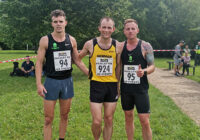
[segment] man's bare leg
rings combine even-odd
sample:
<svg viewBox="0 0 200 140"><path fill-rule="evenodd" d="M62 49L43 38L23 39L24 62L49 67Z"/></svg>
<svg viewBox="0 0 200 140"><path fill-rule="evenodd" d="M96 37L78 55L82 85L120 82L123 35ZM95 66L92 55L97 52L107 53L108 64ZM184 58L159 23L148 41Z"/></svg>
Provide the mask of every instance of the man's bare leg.
<svg viewBox="0 0 200 140"><path fill-rule="evenodd" d="M101 134L101 130L102 116L102 103L98 103L90 102L90 106L92 117L92 129L91 127L93 135L95 140L99 140Z"/></svg>
<svg viewBox="0 0 200 140"><path fill-rule="evenodd" d="M45 100L44 98L44 111L45 121L43 130L44 132L44 140L51 140L52 134L52 124L54 117L54 110L56 102L56 99L55 101L51 100Z"/></svg>
<svg viewBox="0 0 200 140"><path fill-rule="evenodd" d="M145 114L140 114L138 115L139 117L142 128L142 135L144 140L152 140L152 132L150 127L150 123L149 119L150 115L149 113L143 113Z"/></svg>
<svg viewBox="0 0 200 140"><path fill-rule="evenodd" d="M65 136L67 126L68 122L68 115L70 111L70 109L72 98L65 100L61 99L59 100L60 106L60 118L59 133L59 138L64 138Z"/></svg>
<svg viewBox="0 0 200 140"><path fill-rule="evenodd" d="M134 114L133 110L129 110L131 111L124 111L125 115L125 126L127 137L128 140L133 140L134 134Z"/></svg>
<svg viewBox="0 0 200 140"><path fill-rule="evenodd" d="M103 136L104 140L111 140L113 129L113 118L117 103L115 102L111 103L105 102L104 105L104 123Z"/></svg>

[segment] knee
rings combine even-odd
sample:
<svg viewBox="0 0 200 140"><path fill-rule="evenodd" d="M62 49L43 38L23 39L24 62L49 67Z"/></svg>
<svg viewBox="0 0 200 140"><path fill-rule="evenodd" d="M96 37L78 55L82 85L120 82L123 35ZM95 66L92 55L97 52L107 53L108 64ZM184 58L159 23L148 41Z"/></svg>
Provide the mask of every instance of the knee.
<svg viewBox="0 0 200 140"><path fill-rule="evenodd" d="M142 128L147 129L151 126L150 125L149 119L141 119L140 121Z"/></svg>
<svg viewBox="0 0 200 140"><path fill-rule="evenodd" d="M104 116L104 121L106 125L112 125L113 117L114 116Z"/></svg>
<svg viewBox="0 0 200 140"><path fill-rule="evenodd" d="M99 118L100 119L96 118L94 119L93 120L93 125L97 127L100 127L102 122L103 121Z"/></svg>
<svg viewBox="0 0 200 140"><path fill-rule="evenodd" d="M61 113L60 118L61 116L61 120L67 121L68 119L68 117L69 111L65 112L67 113Z"/></svg>
<svg viewBox="0 0 200 140"><path fill-rule="evenodd" d="M133 121L133 113L131 112L125 112L125 121L129 123Z"/></svg>
<svg viewBox="0 0 200 140"><path fill-rule="evenodd" d="M47 116L49 117L45 116L45 126L47 126L51 125L53 121L53 117L51 117Z"/></svg>

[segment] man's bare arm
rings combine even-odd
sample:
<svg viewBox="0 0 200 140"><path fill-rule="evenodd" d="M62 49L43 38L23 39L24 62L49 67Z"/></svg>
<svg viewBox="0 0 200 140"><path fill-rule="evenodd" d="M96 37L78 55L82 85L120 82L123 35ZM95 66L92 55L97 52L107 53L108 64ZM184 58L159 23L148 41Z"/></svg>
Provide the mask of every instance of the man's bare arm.
<svg viewBox="0 0 200 140"><path fill-rule="evenodd" d="M83 47L79 54L79 58L81 59L87 55L91 55L90 48L92 48L92 40L90 40L86 42Z"/></svg>
<svg viewBox="0 0 200 140"><path fill-rule="evenodd" d="M77 50L77 44L75 38L74 39L71 35L70 38L72 44L73 50L72 57L74 62L81 71L83 71L84 74L88 76L89 70L88 69L83 62L82 63L80 56L79 58L79 54Z"/></svg>
<svg viewBox="0 0 200 140"><path fill-rule="evenodd" d="M154 72L155 69L154 60L153 48L152 47L149 43L146 42L142 44L143 52L144 52L144 56L147 62L148 67L145 69L143 69L147 71L147 74L152 74L150 73Z"/></svg>
<svg viewBox="0 0 200 140"><path fill-rule="evenodd" d="M124 43L121 43L117 41L116 46L117 60L116 72L116 76L118 80L118 83L120 81L121 73L121 64L122 66L121 61L121 55L123 48Z"/></svg>
<svg viewBox="0 0 200 140"><path fill-rule="evenodd" d="M46 50L48 47L48 40L47 36L43 36L45 37L42 37L39 43L38 53L37 57L36 66L36 82L38 93L40 96L44 97L44 93L42 92L47 92L42 83L41 84L42 71L43 63L45 56Z"/></svg>

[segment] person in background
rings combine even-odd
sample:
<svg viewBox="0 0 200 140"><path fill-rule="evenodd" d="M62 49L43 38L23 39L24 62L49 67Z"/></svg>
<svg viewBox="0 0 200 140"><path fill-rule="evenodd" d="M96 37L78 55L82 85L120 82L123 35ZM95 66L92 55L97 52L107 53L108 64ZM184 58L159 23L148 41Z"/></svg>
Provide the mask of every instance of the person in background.
<svg viewBox="0 0 200 140"><path fill-rule="evenodd" d="M195 48L195 53L196 51L195 58L195 66L196 66L200 65L200 41L199 41Z"/></svg>
<svg viewBox="0 0 200 140"><path fill-rule="evenodd" d="M24 76L28 77L29 76L34 76L35 75L34 70L34 65L33 61L31 61L29 56L26 56L26 61L23 62L21 66L21 70L24 72Z"/></svg>
<svg viewBox="0 0 200 140"><path fill-rule="evenodd" d="M191 53L189 52L191 52L189 48L189 45L185 45L185 47L183 51L184 51L183 57L184 55L185 57L185 53L187 53L188 56L191 56Z"/></svg>
<svg viewBox="0 0 200 140"><path fill-rule="evenodd" d="M179 40L179 44L177 44L175 48L175 52L174 57L173 56L175 66L174 67L174 74L177 76L181 76L181 73L180 75L179 71L182 67L183 65L182 58L181 47L183 47L185 43L182 39L180 42Z"/></svg>
<svg viewBox="0 0 200 140"><path fill-rule="evenodd" d="M185 69L187 71L187 75L189 75L190 59L191 61L189 54L188 55L187 51L183 57L183 70L182 74L184 77Z"/></svg>

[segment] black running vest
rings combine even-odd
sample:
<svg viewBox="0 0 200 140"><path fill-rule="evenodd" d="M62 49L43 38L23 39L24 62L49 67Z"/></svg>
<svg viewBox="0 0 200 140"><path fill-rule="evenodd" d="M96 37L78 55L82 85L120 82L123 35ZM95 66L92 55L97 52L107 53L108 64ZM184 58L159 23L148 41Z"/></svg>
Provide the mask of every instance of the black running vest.
<svg viewBox="0 0 200 140"><path fill-rule="evenodd" d="M61 42L58 42L54 40L51 34L49 34L48 37L49 42L48 43L48 48L46 51L45 58L46 56L45 70L46 76L50 78L59 79L65 79L69 77L71 77L72 69L72 52L73 50L72 45L70 41L69 35L67 34L66 33L66 37L65 41Z"/></svg>
<svg viewBox="0 0 200 140"><path fill-rule="evenodd" d="M135 77L134 75L130 75L129 71L128 73L127 71L129 70L126 70L125 74L128 74L126 75L124 75L124 68L127 66L137 65L141 64L142 69L146 68L147 66L147 62L144 58L141 49L141 41L140 39L135 49L131 51L128 51L127 48L127 41L125 41L125 42L121 56L122 64L122 69L121 86L121 92L124 93L134 93L138 91L147 90L148 90L149 86L147 78L147 77L145 74L143 77L139 78L140 80L140 84L137 84L137 81L136 84L125 83L124 81L124 77L128 78L134 79ZM130 69L133 67L129 67Z"/></svg>

